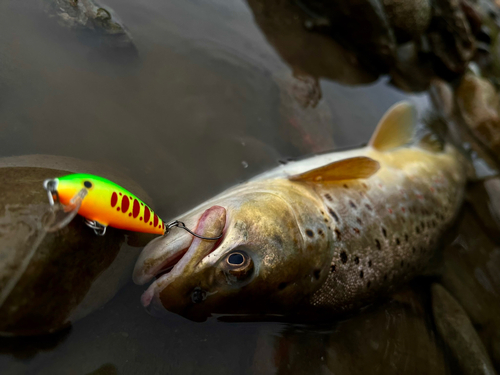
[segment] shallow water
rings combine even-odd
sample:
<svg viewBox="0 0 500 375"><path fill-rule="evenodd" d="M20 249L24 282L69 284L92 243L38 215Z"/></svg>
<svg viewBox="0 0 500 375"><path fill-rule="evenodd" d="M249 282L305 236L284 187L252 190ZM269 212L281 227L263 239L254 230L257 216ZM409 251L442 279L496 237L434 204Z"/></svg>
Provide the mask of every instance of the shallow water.
<svg viewBox="0 0 500 375"><path fill-rule="evenodd" d="M117 58L113 53L97 48L93 35L80 35L61 27L44 13L39 1L4 1L0 5L0 156L47 154L75 157L104 164L123 172L141 185L153 199L153 206L160 216L170 219L228 187L275 166L282 160L366 143L382 114L391 104L408 97L423 111L431 105L426 94L408 95L392 87L384 77L370 83L350 85L319 77L322 98L315 107L307 100L317 94L307 79L294 78L294 69L273 47L255 21L251 10L244 1L155 1L109 0L105 4L113 8L134 39L137 52ZM100 374L200 374L240 374L309 373L342 374L359 373L366 365L354 366L354 359L348 349L357 345L341 339L352 335L362 341L364 337L378 337L365 363L386 364L395 371L408 371L406 366L418 359L430 373L446 373L449 369L439 342L430 329L429 355L415 354L411 336L394 336L394 324L429 329L426 302L397 305L388 304L346 322L325 327L303 327L271 322L225 323L212 319L205 323L194 323L174 315L161 320L148 315L139 303L143 288L129 283L110 303L55 337L0 341L0 366L2 374L87 374L100 369ZM373 333L368 320L387 329ZM355 78L357 73L348 66L344 68ZM422 319L413 324L415 310ZM346 53L340 46L336 46L340 57Z"/></svg>

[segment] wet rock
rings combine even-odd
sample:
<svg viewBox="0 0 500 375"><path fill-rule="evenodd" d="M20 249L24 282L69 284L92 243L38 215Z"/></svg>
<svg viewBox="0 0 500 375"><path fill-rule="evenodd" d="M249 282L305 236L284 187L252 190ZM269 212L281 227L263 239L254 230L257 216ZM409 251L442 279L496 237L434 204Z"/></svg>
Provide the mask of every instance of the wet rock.
<svg viewBox="0 0 500 375"><path fill-rule="evenodd" d="M450 349L459 364L461 372L465 375L482 374L494 375L495 371L484 346L479 337L465 311L455 299L439 284L432 285L432 304L435 322L438 330L445 343Z"/></svg>
<svg viewBox="0 0 500 375"><path fill-rule="evenodd" d="M434 73L431 65L427 58L421 58L418 47L414 42L409 42L397 47L397 58L393 66L390 71L391 79L391 83L403 90L409 92L417 92L427 90L430 84L430 79Z"/></svg>
<svg viewBox="0 0 500 375"><path fill-rule="evenodd" d="M282 1L246 0L253 13L255 21L261 29L269 43L274 47L279 55L291 68L294 76L297 80L296 84L302 92L296 94L302 106L315 105L321 97L321 93L318 82L320 78L330 79L340 83L353 85L370 83L376 80L377 76L367 73L360 65L355 55L341 46L331 38L320 33L311 32L307 28L318 28L317 23L312 22L318 18L308 18L301 8L291 2ZM305 91L301 86L308 87Z"/></svg>
<svg viewBox="0 0 500 375"><path fill-rule="evenodd" d="M492 178L484 181L479 181L471 185L468 190L468 200L473 207L475 212L480 219L483 227L491 239L500 245L500 178Z"/></svg>
<svg viewBox="0 0 500 375"><path fill-rule="evenodd" d="M431 8L431 2L428 0L413 0L409 1L387 0L383 0L383 3L386 14L390 24L393 28L397 39L399 43L406 42L410 40L419 38L426 30L430 23L432 13Z"/></svg>
<svg viewBox="0 0 500 375"><path fill-rule="evenodd" d="M438 57L447 69L454 73L460 73L464 72L469 62L473 57L475 52L476 46L469 24L461 6L460 0L435 0L433 3L433 17L427 35L433 54Z"/></svg>
<svg viewBox="0 0 500 375"><path fill-rule="evenodd" d="M307 0L301 2L302 8L314 18L328 19L327 33L332 34L339 40L353 48L368 68L378 72L385 71L391 66L395 59L396 51L396 38L387 16L382 2L378 0L339 0L334 2L325 0Z"/></svg>
<svg viewBox="0 0 500 375"><path fill-rule="evenodd" d="M111 9L103 7L98 4L93 0L43 0L45 10L50 16L55 17L60 25L77 31L94 33L99 42L103 47L131 51L136 52L132 39L128 32Z"/></svg>
<svg viewBox="0 0 500 375"><path fill-rule="evenodd" d="M43 222L48 208L46 193L42 186L43 180L71 173L93 173L112 179L118 183L123 183L125 178L116 178L97 167L66 158L39 156L0 159L0 179L3 184L0 199L0 332L4 335L30 335L54 332L85 316L107 302L130 278L131 270L140 248L132 248L126 244L126 232L110 228L104 237L97 236L86 226L79 215L66 227L56 233L46 233ZM147 196L137 185L125 182L123 186L148 202ZM135 240L143 246L151 238L145 237L141 241Z"/></svg>
<svg viewBox="0 0 500 375"><path fill-rule="evenodd" d="M371 308L345 320L328 325L315 327L289 326L276 340L274 354L278 374L379 374L383 375L400 374L425 374L434 375L446 373L447 367L443 350L435 336L428 318L429 313L425 305L425 293L407 289L395 295L389 302Z"/></svg>
<svg viewBox="0 0 500 375"><path fill-rule="evenodd" d="M454 94L453 89L450 84L443 80L434 76L430 81L430 85L429 92L435 108L443 118L448 118L452 115L454 108Z"/></svg>
<svg viewBox="0 0 500 375"><path fill-rule="evenodd" d="M458 236L453 243L443 251L443 267L441 282L462 307L478 332L486 348L491 349L490 342L495 342L496 331L493 327L500 327L500 275L498 271L500 267L500 249L485 232L481 221L467 205L457 229ZM500 361L494 364L500 369Z"/></svg>
<svg viewBox="0 0 500 375"><path fill-rule="evenodd" d="M469 129L476 138L493 153L498 160L500 160L500 119L499 115L500 105L500 100L494 86L488 81L479 77L473 73L467 73L462 79L460 84L455 93L459 111Z"/></svg>
<svg viewBox="0 0 500 375"><path fill-rule="evenodd" d="M469 156L473 167L468 174L471 180L475 178L480 179L489 178L497 175L498 171L496 161L492 153L485 149L483 145L473 135L458 112L456 104L455 94L451 85L440 78L435 77L430 80L430 88L429 92L434 106L438 115L436 119L446 124L447 132L446 136L456 145L462 148L465 153Z"/></svg>

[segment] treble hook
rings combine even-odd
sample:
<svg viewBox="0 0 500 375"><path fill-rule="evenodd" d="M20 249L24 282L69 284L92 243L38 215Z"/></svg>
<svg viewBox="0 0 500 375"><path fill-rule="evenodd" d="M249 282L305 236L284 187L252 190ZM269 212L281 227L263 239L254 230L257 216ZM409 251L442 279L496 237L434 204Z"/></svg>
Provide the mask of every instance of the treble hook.
<svg viewBox="0 0 500 375"><path fill-rule="evenodd" d="M219 236L215 237L205 237L197 234L188 229L183 222L176 220L175 220L170 223L166 225L164 235L167 235L172 227L177 227L185 230L195 237L205 240L211 241L215 241L221 238L223 234L221 233Z"/></svg>

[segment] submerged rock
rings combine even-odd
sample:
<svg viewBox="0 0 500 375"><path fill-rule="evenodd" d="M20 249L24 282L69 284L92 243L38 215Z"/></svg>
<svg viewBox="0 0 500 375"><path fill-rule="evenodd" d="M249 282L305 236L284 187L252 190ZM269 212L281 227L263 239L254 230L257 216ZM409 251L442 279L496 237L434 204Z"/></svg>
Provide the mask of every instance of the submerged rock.
<svg viewBox="0 0 500 375"><path fill-rule="evenodd" d="M470 208L466 206L465 212L457 229L458 236L453 243L443 251L443 269L441 279L441 283L459 303L476 329L485 347L490 351L496 367L500 369L500 362L497 362L498 352L494 353L498 346L498 329L500 325L500 275L498 271L500 267L500 249L484 231L482 223Z"/></svg>
<svg viewBox="0 0 500 375"><path fill-rule="evenodd" d="M277 336L274 348L274 357L277 374L348 374L352 375L371 374L389 375L393 374L438 375L446 373L448 368L443 349L432 328L425 302L425 294L409 288L395 295L387 303L372 307L348 319L331 325L317 326L290 326L285 329L281 336Z"/></svg>
<svg viewBox="0 0 500 375"><path fill-rule="evenodd" d="M461 372L465 375L496 375L495 371L486 350L465 311L455 299L439 284L432 285L432 305L437 328L441 336L455 357L460 367Z"/></svg>
<svg viewBox="0 0 500 375"><path fill-rule="evenodd" d="M55 17L60 25L77 31L94 33L98 43L107 48L136 51L131 36L111 9L100 6L93 0L43 0L45 10L50 16Z"/></svg>
<svg viewBox="0 0 500 375"><path fill-rule="evenodd" d="M129 279L131 270L139 250L126 245L126 232L110 228L104 237L97 236L85 224L79 215L66 227L56 233L47 233L44 229L44 216L49 208L46 193L42 186L43 180L75 172L92 173L114 179L142 199L148 199L145 193L135 185L88 165L82 168L83 163L66 158L36 156L0 159L0 179L3 183L0 199L0 333L4 335L30 335L54 332L81 318L106 303ZM144 236L140 242L133 236L143 247L151 237Z"/></svg>

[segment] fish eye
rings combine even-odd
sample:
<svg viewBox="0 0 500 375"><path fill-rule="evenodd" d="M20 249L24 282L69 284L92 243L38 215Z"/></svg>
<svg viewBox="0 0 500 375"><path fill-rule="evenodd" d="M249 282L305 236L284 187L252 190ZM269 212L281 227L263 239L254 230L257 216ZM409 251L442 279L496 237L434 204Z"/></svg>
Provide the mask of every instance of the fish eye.
<svg viewBox="0 0 500 375"><path fill-rule="evenodd" d="M236 251L227 255L223 264L223 268L225 273L240 280L252 274L254 267L253 261L251 257L245 252L241 251Z"/></svg>
<svg viewBox="0 0 500 375"><path fill-rule="evenodd" d="M86 180L85 180L83 184L84 184L85 187L90 189L92 187L92 183L90 181Z"/></svg>
<svg viewBox="0 0 500 375"><path fill-rule="evenodd" d="M243 254L236 252L231 254L227 257L227 263L232 266L237 266L242 265L245 259L243 255Z"/></svg>

